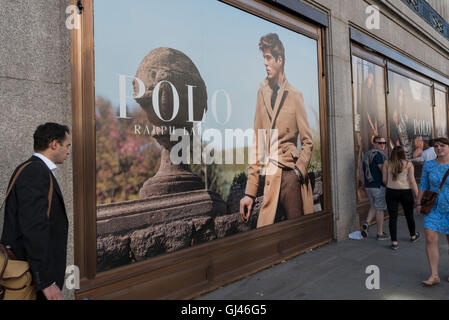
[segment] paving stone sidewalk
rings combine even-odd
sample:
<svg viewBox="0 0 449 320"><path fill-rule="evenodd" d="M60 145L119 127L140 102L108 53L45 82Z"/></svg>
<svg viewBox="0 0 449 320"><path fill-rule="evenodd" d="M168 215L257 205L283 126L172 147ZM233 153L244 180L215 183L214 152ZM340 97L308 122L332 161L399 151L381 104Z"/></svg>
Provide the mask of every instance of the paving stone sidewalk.
<svg viewBox="0 0 449 320"><path fill-rule="evenodd" d="M449 300L449 263L448 244L445 236L440 234L439 238L440 258L439 267L441 283L431 288L422 286L421 281L428 278L429 272L425 249L425 242L422 216L415 214L416 230L422 233L422 238L415 244L410 243L405 217L401 214L398 219L398 233L399 249L395 251L390 249L391 241L376 241L376 225L370 227L368 238L360 240L348 240L323 246L223 287L197 298L197 300L283 300L342 299L349 300L360 299L403 300L407 299L432 300ZM366 268L371 265L379 266L380 275L380 289L367 290L366 281L371 274L366 273ZM384 231L388 232L388 219L384 223Z"/></svg>

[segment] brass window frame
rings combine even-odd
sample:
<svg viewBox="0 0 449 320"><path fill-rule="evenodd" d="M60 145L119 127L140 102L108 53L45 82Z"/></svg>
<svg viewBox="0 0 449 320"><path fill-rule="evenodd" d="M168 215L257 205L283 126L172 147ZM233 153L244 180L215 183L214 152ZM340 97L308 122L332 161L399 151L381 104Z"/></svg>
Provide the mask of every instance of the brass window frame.
<svg viewBox="0 0 449 320"><path fill-rule="evenodd" d="M324 205L323 211L293 220L231 236L149 259L103 272L96 273L96 221L95 120L94 41L93 0L84 1L84 10L81 16L81 28L71 30L71 48L73 135L74 224L75 264L79 267L81 280L80 289L76 291L76 299L151 299L160 298L169 299L190 298L211 290L301 253L307 250L331 242L333 237L333 218L331 202L327 115L326 74L324 67L325 51L325 30L322 26L305 21L290 13L257 0L230 0L222 1L240 9L317 40L321 138ZM239 261L246 256L255 261ZM76 0L71 0L71 4L76 4ZM195 285L188 281L196 281Z"/></svg>

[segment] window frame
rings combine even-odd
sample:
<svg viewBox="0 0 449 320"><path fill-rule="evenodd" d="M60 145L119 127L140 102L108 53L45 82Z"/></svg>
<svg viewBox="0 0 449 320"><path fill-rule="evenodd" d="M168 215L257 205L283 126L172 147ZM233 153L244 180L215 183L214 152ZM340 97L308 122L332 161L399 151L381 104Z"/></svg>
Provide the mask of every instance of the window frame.
<svg viewBox="0 0 449 320"><path fill-rule="evenodd" d="M330 176L328 142L327 88L325 61L325 28L321 25L305 20L302 16L256 0L230 0L222 1L237 8L316 40L318 52L320 116L324 205L323 211L293 220L279 223L271 226L234 235L195 246L103 272L97 273L96 268L97 241L96 236L96 201L95 88L93 0L84 2L84 8L81 18L81 28L71 30L71 50L73 133L74 229L75 263L80 269L80 289L75 292L76 298L105 299L123 298L132 299L170 299L191 298L284 260L302 253L307 250L330 242L333 237L333 217L331 204ZM77 0L71 0L71 4L75 5Z"/></svg>
<svg viewBox="0 0 449 320"><path fill-rule="evenodd" d="M351 76L353 101L352 99L353 122L354 156L355 164L357 164L356 145L355 124L355 102L354 95L355 85L353 79L353 56L377 65L384 69L385 96L386 102L387 136L390 139L389 105L388 101L389 89L389 73L390 71L418 82L431 88L432 92L432 108L435 108L435 89L446 93L446 99L447 111L449 107L449 79L438 73L409 58L404 56L388 46L373 39L361 32L353 28L350 28L351 50ZM361 217L360 221L365 221L364 219L369 208L369 202L367 198L359 199L356 196L357 202L357 212L361 213ZM436 133L435 122L435 112L433 112L433 137ZM447 123L449 132L449 112L447 112ZM357 165L355 165L355 171L357 169ZM354 184L357 185L357 180Z"/></svg>

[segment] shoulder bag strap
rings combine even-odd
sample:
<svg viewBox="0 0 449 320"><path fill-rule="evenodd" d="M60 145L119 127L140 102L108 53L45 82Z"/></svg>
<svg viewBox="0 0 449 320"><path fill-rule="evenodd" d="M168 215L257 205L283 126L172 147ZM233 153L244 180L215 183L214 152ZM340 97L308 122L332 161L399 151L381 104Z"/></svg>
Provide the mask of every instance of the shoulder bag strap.
<svg viewBox="0 0 449 320"><path fill-rule="evenodd" d="M14 177L12 181L1 206L0 205L0 210L2 209L19 175L23 170L25 167L32 163L33 162L28 162L21 166ZM50 178L50 187L48 197L48 209L46 214L48 219L50 217L50 213L52 200L53 192L53 183L51 175L53 173L49 172Z"/></svg>
<svg viewBox="0 0 449 320"><path fill-rule="evenodd" d="M8 263L9 258L6 247L2 244L0 244L0 254L3 254L5 258L3 266L0 266L0 279L2 279Z"/></svg>
<svg viewBox="0 0 449 320"><path fill-rule="evenodd" d="M439 187L438 192L439 193L444 184L446 180L449 175L449 169L448 169L445 174L441 183Z"/></svg>
<svg viewBox="0 0 449 320"><path fill-rule="evenodd" d="M28 162L21 166L14 177L10 185L3 202L1 206L0 207L0 211L3 207L10 193L11 192L14 185L19 175L25 167L32 163L30 162Z"/></svg>

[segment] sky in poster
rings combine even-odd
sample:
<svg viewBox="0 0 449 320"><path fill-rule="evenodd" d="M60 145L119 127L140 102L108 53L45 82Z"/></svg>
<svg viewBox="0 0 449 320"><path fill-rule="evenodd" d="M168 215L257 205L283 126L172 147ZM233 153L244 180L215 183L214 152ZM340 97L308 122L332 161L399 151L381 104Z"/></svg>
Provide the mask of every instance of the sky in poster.
<svg viewBox="0 0 449 320"><path fill-rule="evenodd" d="M142 60L151 50L160 47L170 47L181 51L191 58L197 67L206 84L209 102L209 111L211 97L216 90L225 90L230 97L232 109L229 122L224 125L216 122L210 111L206 114L205 128L230 129L252 129L254 116L257 91L266 76L262 55L258 48L258 43L261 36L268 33L277 33L284 45L286 52L285 70L287 79L292 85L303 93L311 129L318 127L319 103L318 82L317 41L217 1L193 0L133 0L129 1L109 0L94 0L95 74L95 85L96 95L106 98L117 108L119 104L119 74L133 76ZM221 93L217 99L217 116L221 123L226 119L226 99ZM131 108L138 106L132 98L131 78L127 83L128 104Z"/></svg>

